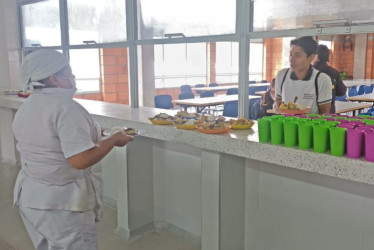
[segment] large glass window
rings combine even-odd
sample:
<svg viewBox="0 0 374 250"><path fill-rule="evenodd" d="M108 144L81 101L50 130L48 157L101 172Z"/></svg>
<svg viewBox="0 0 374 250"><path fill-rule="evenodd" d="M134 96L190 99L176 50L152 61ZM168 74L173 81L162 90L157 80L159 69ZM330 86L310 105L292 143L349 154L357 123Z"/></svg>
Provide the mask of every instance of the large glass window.
<svg viewBox="0 0 374 250"><path fill-rule="evenodd" d="M264 61L263 44L262 39L258 39L260 40L253 40L250 42L249 67L249 80L253 80L258 81L263 79L263 72L264 68L263 61Z"/></svg>
<svg viewBox="0 0 374 250"><path fill-rule="evenodd" d="M341 0L332 0L328 1L322 0L288 0L284 1L272 0L254 0L254 31L262 31L288 29L309 28L313 27L313 21L321 21L342 19L346 19L352 23L368 22L373 22L372 14L374 9L374 1L367 0L363 1Z"/></svg>
<svg viewBox="0 0 374 250"><path fill-rule="evenodd" d="M173 0L138 0L138 4L140 16L140 39L165 38L167 34L178 33L182 33L186 36L218 35L221 34L231 34L235 33L235 25L236 1L198 0L181 0L177 1Z"/></svg>
<svg viewBox="0 0 374 250"><path fill-rule="evenodd" d="M82 44L86 41L94 41L98 43L104 43L124 41L126 40L126 1L122 0L68 0L68 8L69 30L70 44Z"/></svg>
<svg viewBox="0 0 374 250"><path fill-rule="evenodd" d="M78 92L100 92L100 57L98 49L81 49L79 50L70 50L70 63L74 74L76 78L76 81Z"/></svg>
<svg viewBox="0 0 374 250"><path fill-rule="evenodd" d="M156 88L163 88L178 87L184 84L189 84L193 85L198 84L205 84L207 80L206 71L206 43L193 43L191 44L179 44L155 45L154 49L155 75L155 80Z"/></svg>
<svg viewBox="0 0 374 250"><path fill-rule="evenodd" d="M23 47L42 46L60 46L61 44L60 16L59 11L59 0L49 0L21 6L20 10L21 14L22 28L22 43Z"/></svg>
<svg viewBox="0 0 374 250"><path fill-rule="evenodd" d="M238 83L239 61L239 47L237 42L217 42L216 45L216 83Z"/></svg>

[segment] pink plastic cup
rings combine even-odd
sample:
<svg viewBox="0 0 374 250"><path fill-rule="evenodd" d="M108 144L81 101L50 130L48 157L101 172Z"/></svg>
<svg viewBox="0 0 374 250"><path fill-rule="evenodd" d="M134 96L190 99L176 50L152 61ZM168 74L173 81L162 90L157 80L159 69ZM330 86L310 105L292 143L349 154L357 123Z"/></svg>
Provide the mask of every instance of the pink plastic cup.
<svg viewBox="0 0 374 250"><path fill-rule="evenodd" d="M351 158L360 158L362 153L362 149L364 141L364 131L360 130L352 129L348 129L347 132L347 156Z"/></svg>
<svg viewBox="0 0 374 250"><path fill-rule="evenodd" d="M365 157L366 161L374 162L374 132L366 132L365 135Z"/></svg>

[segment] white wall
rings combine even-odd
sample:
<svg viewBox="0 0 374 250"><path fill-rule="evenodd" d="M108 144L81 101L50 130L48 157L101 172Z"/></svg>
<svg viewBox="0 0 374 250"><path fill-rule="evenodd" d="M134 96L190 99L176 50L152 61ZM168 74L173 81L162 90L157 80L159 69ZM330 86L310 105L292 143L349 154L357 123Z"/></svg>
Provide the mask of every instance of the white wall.
<svg viewBox="0 0 374 250"><path fill-rule="evenodd" d="M3 0L0 4L0 77L1 75L0 87L8 86L17 87L19 62L20 62L20 47L19 40L18 25L17 8L16 1L10 0Z"/></svg>

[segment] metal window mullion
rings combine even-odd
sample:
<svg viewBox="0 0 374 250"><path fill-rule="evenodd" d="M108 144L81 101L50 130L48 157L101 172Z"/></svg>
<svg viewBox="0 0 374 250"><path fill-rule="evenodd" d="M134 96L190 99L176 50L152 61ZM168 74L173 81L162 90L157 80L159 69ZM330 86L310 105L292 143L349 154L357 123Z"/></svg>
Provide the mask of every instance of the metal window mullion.
<svg viewBox="0 0 374 250"><path fill-rule="evenodd" d="M129 54L129 63L130 97L130 101L131 107L135 107L135 108L139 107L138 84L139 84L138 79L138 69L137 65L138 63L137 50L137 46L135 42L137 39L137 14L136 16L137 10L137 0L126 0L126 15L127 35Z"/></svg>
<svg viewBox="0 0 374 250"><path fill-rule="evenodd" d="M68 59L69 57L69 32L68 15L67 4L67 0L61 0L59 1L60 19L61 41L61 45L63 52Z"/></svg>
<svg viewBox="0 0 374 250"><path fill-rule="evenodd" d="M237 32L240 36L239 41L239 77L238 106L238 116L248 117L248 85L249 63L249 32L250 24L249 20L250 14L250 0L237 0Z"/></svg>

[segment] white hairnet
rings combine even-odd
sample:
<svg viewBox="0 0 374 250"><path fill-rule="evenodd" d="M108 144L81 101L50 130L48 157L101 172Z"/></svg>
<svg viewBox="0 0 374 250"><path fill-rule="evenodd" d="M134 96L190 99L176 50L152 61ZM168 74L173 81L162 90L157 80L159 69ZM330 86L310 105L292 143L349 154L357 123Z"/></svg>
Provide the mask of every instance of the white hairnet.
<svg viewBox="0 0 374 250"><path fill-rule="evenodd" d="M29 84L33 82L37 82L48 77L53 74L61 70L65 67L69 65L67 58L61 53L54 50L46 49L41 49L43 50L38 50L31 53L25 57L21 66L20 71L20 75L19 82L22 88L25 90Z"/></svg>

